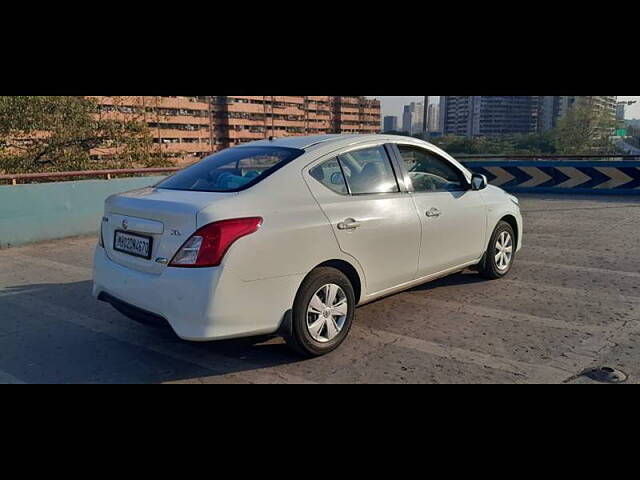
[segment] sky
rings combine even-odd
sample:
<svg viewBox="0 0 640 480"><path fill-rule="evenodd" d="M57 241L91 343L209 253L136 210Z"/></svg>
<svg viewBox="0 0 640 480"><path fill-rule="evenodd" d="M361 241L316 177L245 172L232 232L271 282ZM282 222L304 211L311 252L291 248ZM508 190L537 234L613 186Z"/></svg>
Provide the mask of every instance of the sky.
<svg viewBox="0 0 640 480"><path fill-rule="evenodd" d="M401 122L403 106L412 102L422 102L424 98L423 96L379 96L377 97L373 97L381 100L382 112L383 115L390 115L397 116ZM638 103L626 107L625 115L627 119L636 118L640 119L640 96L618 96L618 101L637 100ZM430 103L434 103L439 101L439 97L435 96L430 98Z"/></svg>

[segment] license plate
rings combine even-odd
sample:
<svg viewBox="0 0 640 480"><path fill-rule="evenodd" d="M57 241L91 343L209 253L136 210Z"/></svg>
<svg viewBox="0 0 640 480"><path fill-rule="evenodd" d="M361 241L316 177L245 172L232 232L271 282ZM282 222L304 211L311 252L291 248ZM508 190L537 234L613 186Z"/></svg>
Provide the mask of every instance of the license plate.
<svg viewBox="0 0 640 480"><path fill-rule="evenodd" d="M152 244L153 239L149 237L131 234L123 231L116 231L114 239L114 250L134 256L147 259L147 260L151 258Z"/></svg>

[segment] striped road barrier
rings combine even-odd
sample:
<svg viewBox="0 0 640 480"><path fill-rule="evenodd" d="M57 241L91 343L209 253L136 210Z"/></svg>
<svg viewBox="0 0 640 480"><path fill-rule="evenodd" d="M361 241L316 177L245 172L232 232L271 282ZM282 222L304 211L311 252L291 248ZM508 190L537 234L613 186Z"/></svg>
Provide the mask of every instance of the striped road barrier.
<svg viewBox="0 0 640 480"><path fill-rule="evenodd" d="M640 161L475 161L467 160L463 162L471 171L486 175L489 183L513 192L550 193L625 194L640 195Z"/></svg>

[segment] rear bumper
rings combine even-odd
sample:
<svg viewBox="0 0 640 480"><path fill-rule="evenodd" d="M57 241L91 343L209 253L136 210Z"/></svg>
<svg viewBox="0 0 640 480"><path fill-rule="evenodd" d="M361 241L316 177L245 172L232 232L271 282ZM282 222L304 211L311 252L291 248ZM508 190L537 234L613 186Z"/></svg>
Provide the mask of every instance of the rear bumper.
<svg viewBox="0 0 640 480"><path fill-rule="evenodd" d="M93 295L111 303L117 302L133 308L156 320L165 319L180 338L193 341L204 341L273 333L277 331L286 313L291 307L302 277L291 276L245 282L223 267L197 269L167 268L159 275L140 272L118 264L109 259L103 248L98 246L95 250L93 276L94 280Z"/></svg>
<svg viewBox="0 0 640 480"><path fill-rule="evenodd" d="M160 316L139 308L135 306L122 301L119 299L105 292L98 293L98 300L111 304L116 309L122 313L139 322L144 324L156 326L164 326L168 327L170 326L166 319Z"/></svg>

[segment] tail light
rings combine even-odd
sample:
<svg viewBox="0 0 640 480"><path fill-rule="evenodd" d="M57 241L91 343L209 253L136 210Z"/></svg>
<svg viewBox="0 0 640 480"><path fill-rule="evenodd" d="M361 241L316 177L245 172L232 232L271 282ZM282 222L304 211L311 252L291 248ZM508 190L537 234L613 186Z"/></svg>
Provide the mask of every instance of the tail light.
<svg viewBox="0 0 640 480"><path fill-rule="evenodd" d="M220 265L224 256L233 243L242 237L249 235L257 231L262 223L263 219L259 217L244 218L225 220L209 224L201 228L189 238L170 262L170 266L175 267L195 268L202 267L212 267Z"/></svg>

